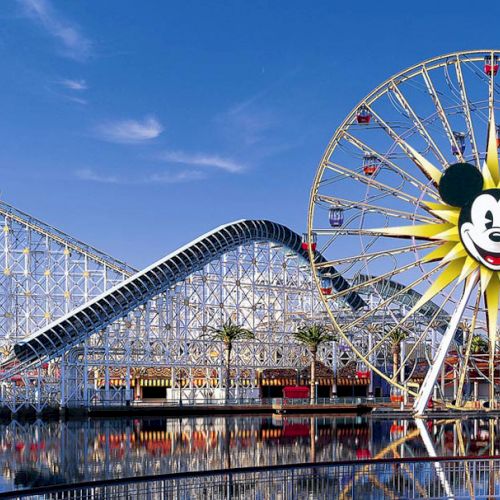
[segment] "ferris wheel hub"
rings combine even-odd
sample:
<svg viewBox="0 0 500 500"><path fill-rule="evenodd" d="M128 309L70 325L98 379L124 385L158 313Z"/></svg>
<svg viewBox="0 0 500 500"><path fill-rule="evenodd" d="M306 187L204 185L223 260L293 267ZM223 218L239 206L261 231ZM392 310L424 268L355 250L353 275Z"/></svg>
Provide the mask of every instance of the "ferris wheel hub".
<svg viewBox="0 0 500 500"><path fill-rule="evenodd" d="M494 404L495 368L496 334L500 293L500 174L498 154L500 131L495 119L495 99L500 90L496 80L500 50L456 52L424 61L393 76L365 97L344 120L335 133L320 162L311 192L307 232L304 242L311 258L318 287L329 292L321 294L323 302L335 327L358 361L391 385L398 398L403 394L415 398L414 407L417 414L423 413L433 389L443 398L452 390L454 399L461 402L469 396L456 395L456 379L463 390L470 384L469 378L480 376L469 370L468 363L474 360L472 338L484 327L489 339L487 377L490 388L490 407ZM330 288L324 270L330 267L347 284ZM354 295L358 306L351 315L341 314L343 300ZM465 333L460 324L465 317L471 318L472 330ZM419 381L420 391L411 389ZM460 291L465 280L465 292Z"/></svg>

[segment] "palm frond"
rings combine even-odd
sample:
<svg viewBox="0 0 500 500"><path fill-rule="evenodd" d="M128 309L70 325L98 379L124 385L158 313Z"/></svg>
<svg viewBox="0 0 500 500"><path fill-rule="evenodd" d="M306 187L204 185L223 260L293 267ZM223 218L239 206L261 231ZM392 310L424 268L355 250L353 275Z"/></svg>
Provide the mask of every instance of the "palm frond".
<svg viewBox="0 0 500 500"><path fill-rule="evenodd" d="M311 324L309 325L303 325L293 332L291 334L297 341L307 346L311 350L316 350L322 344L328 342L333 342L338 340L337 336L328 326L321 324Z"/></svg>
<svg viewBox="0 0 500 500"><path fill-rule="evenodd" d="M230 319L229 319L219 327L208 327L208 332L202 335L204 337L209 337L213 340L222 342L228 345L232 345L233 342L240 340L255 340L255 334L249 330L242 327L236 324Z"/></svg>
<svg viewBox="0 0 500 500"><path fill-rule="evenodd" d="M391 344L398 344L400 343L408 337L408 333L402 329L398 328L396 328L390 332L389 337Z"/></svg>

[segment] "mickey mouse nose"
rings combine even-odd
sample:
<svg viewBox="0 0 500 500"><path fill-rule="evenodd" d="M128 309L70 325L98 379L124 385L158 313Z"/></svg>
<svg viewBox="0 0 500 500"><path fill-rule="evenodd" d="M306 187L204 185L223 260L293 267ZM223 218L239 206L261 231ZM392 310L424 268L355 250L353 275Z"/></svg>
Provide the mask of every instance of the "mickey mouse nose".
<svg viewBox="0 0 500 500"><path fill-rule="evenodd" d="M494 242L500 242L500 232L492 232L489 236L490 240L492 240Z"/></svg>

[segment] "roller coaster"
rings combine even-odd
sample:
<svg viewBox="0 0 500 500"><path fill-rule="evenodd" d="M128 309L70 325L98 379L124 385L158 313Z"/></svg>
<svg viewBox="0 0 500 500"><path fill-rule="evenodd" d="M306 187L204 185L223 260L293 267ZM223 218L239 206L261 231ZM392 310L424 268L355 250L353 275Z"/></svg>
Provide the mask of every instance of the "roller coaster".
<svg viewBox="0 0 500 500"><path fill-rule="evenodd" d="M1 250L0 303L1 405L15 413L29 406L38 413L49 407L87 407L97 404L128 404L148 396L201 401L222 397L224 381L224 351L221 345L206 336L209 327L218 326L229 318L255 333L255 340L236 345L231 373L230 397L258 397L262 391L264 371L275 370L267 386L280 385L280 372L294 370L298 373L309 365L309 356L304 347L294 342L290 333L304 322L326 322L326 311L313 278L303 238L283 225L263 220L243 220L221 226L140 271L4 203L0 203ZM387 279L376 288L366 287L360 282L356 292L342 293L350 287L333 266L325 266L322 271L341 298L334 305L339 322L352 322L399 285ZM325 371L325 383L332 385L340 372L350 366L362 369L349 348L340 341L321 347L319 359ZM379 325L389 322L394 315L402 315L418 298L418 293L401 294L401 300L376 317ZM358 345L376 342L379 330L359 320L357 327L352 329L352 342ZM413 327L418 331L439 315L435 328L438 339L447 315L429 305ZM374 393L374 381L371 376L364 385L369 394ZM386 354L374 362L387 364L391 348L387 345ZM433 354L421 352L415 354L413 371L420 357ZM325 262L323 256L317 253L316 260Z"/></svg>

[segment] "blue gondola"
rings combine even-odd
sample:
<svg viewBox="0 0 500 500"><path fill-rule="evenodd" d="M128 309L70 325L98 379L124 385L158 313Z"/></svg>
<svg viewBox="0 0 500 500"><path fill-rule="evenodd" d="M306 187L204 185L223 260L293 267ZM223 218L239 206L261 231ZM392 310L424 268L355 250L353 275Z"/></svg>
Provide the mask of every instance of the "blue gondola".
<svg viewBox="0 0 500 500"><path fill-rule="evenodd" d="M457 145L456 147L454 143L452 146L452 154L457 155L460 153L463 154L465 151L465 133L461 132L453 132L453 135L455 139Z"/></svg>
<svg viewBox="0 0 500 500"><path fill-rule="evenodd" d="M344 219L344 210L341 208L337 207L333 207L329 209L329 222L331 227L340 227L343 225Z"/></svg>

